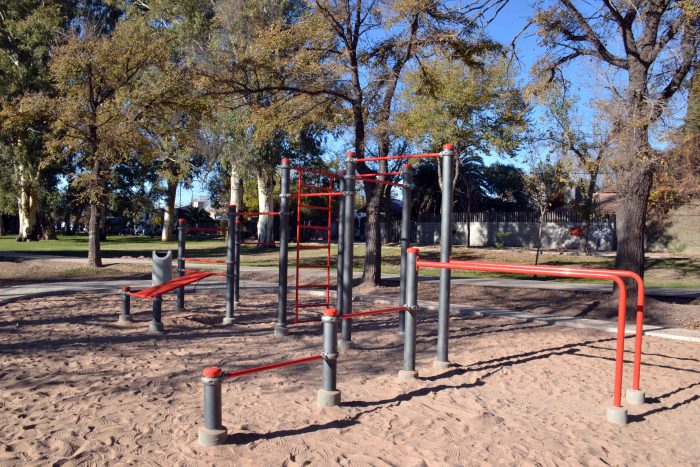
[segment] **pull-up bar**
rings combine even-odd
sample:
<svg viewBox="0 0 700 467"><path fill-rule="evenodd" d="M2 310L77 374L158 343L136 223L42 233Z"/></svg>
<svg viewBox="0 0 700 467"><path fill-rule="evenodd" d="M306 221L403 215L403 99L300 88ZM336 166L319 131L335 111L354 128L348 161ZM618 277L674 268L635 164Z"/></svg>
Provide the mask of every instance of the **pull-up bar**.
<svg viewBox="0 0 700 467"><path fill-rule="evenodd" d="M442 153L424 153L420 154L404 155L386 156L370 157L363 158L359 158L355 159L355 162L360 162L379 161L384 160L407 159L413 159L428 158L439 157Z"/></svg>
<svg viewBox="0 0 700 467"><path fill-rule="evenodd" d="M342 192L325 192L323 193L295 193L289 194L290 197L318 197L337 196L341 196L345 194Z"/></svg>
<svg viewBox="0 0 700 467"><path fill-rule="evenodd" d="M393 176L402 175L402 172L398 171L394 172L390 172L374 173L361 174L357 174L356 177L362 178L366 178L368 177L372 178L382 176Z"/></svg>
<svg viewBox="0 0 700 467"><path fill-rule="evenodd" d="M236 214L239 216L257 216L270 215L270 216L274 215L278 215L281 213L277 212L237 212Z"/></svg>

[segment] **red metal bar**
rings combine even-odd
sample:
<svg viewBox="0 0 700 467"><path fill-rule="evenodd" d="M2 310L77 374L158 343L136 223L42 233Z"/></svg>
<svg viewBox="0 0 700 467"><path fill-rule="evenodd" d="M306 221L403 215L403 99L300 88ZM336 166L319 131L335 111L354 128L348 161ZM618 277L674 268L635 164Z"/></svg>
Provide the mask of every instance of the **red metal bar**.
<svg viewBox="0 0 700 467"><path fill-rule="evenodd" d="M328 227L324 226L308 225L302 224L300 227L304 229L324 230L328 229L326 228Z"/></svg>
<svg viewBox="0 0 700 467"><path fill-rule="evenodd" d="M377 157L359 158L354 160L357 162L379 161L382 160L407 159L428 158L432 157L436 157L440 156L440 153L423 153L421 154L406 155L386 156Z"/></svg>
<svg viewBox="0 0 700 467"><path fill-rule="evenodd" d="M272 246L277 246L277 243L275 242L241 242L241 244L248 245L253 245Z"/></svg>
<svg viewBox="0 0 700 467"><path fill-rule="evenodd" d="M624 350L626 307L627 291L624 283L619 276L609 273L596 273L581 271L548 270L533 266L529 267L514 267L510 264L493 263L493 266L473 265L466 262L459 263L455 262L446 263L418 260L417 267L457 270L466 270L515 274L529 273L528 274L558 277L599 279L612 280L618 287L619 292L618 309L618 324L613 403L613 407L621 407L621 396Z"/></svg>
<svg viewBox="0 0 700 467"><path fill-rule="evenodd" d="M520 264L512 264L512 268L525 267L536 267L545 269L567 271L579 271L595 273L601 273L599 272L614 274L620 277L629 278L633 279L636 283L638 288L637 297L635 344L635 348L633 370L633 389L638 391L640 383L641 357L641 353L643 333L643 326L645 299L645 288L643 279L637 274L631 271L623 270L596 268L586 268L546 265L539 265L535 266ZM488 266L498 265L500 263L481 262L458 260L451 260L452 263L463 263Z"/></svg>
<svg viewBox="0 0 700 467"><path fill-rule="evenodd" d="M310 169L294 167L291 167L291 171L292 170L302 173L310 173L320 175L322 175L335 178L339 177L339 175L334 173L316 170L314 169Z"/></svg>
<svg viewBox="0 0 700 467"><path fill-rule="evenodd" d="M298 249L305 250L320 249L324 249L328 247L325 245L299 245Z"/></svg>
<svg viewBox="0 0 700 467"><path fill-rule="evenodd" d="M383 309L371 310L361 311L343 315L338 318L343 319L355 318L357 317L374 315L392 313L402 311L406 311L409 309L403 305L399 307L395 307Z"/></svg>
<svg viewBox="0 0 700 467"><path fill-rule="evenodd" d="M279 212L237 212L238 217L239 216L253 216L272 215L279 215Z"/></svg>
<svg viewBox="0 0 700 467"><path fill-rule="evenodd" d="M326 211L331 210L327 207L310 205L301 205L300 207L302 208L316 210Z"/></svg>
<svg viewBox="0 0 700 467"><path fill-rule="evenodd" d="M201 227L189 227L188 226L187 231L199 231L220 232L225 232L228 230L225 228L221 228Z"/></svg>
<svg viewBox="0 0 700 467"><path fill-rule="evenodd" d="M298 288L303 289L316 289L327 288L327 285L325 284L301 284L303 285L299 285Z"/></svg>
<svg viewBox="0 0 700 467"><path fill-rule="evenodd" d="M297 264L297 267L300 269L323 269L329 267L326 265L311 265Z"/></svg>
<svg viewBox="0 0 700 467"><path fill-rule="evenodd" d="M327 208L328 206L327 214L327 229L326 233L327 237L327 253L326 286L326 305L330 307L330 282L331 260L331 237L332 215L331 211L332 207L332 202L330 196L327 200ZM332 185L333 181L330 179L329 188L332 189Z"/></svg>
<svg viewBox="0 0 700 467"><path fill-rule="evenodd" d="M368 182L386 185L404 188L408 185L398 183L379 180L374 180L367 178L363 178L362 181L364 182Z"/></svg>
<svg viewBox="0 0 700 467"><path fill-rule="evenodd" d="M300 198L307 197L315 197L336 196L341 196L345 194L341 192L328 192L326 193L304 193L290 194L290 197L296 197Z"/></svg>
<svg viewBox="0 0 700 467"><path fill-rule="evenodd" d="M322 355L315 355L298 359L285 361L272 364L240 370L228 372L224 374L224 377L228 379L265 371L306 363L308 362L322 359Z"/></svg>
<svg viewBox="0 0 700 467"><path fill-rule="evenodd" d="M364 178L365 177L369 177L390 176L394 176L403 174L400 172L384 172L382 173L375 173L361 174L357 174L356 177Z"/></svg>
<svg viewBox="0 0 700 467"><path fill-rule="evenodd" d="M225 260L208 259L202 258L184 258L185 261L197 263L209 263L222 264L226 264Z"/></svg>
<svg viewBox="0 0 700 467"><path fill-rule="evenodd" d="M214 275L216 273L200 271L176 278L161 284L139 291L129 292L129 295L134 296L139 298L150 299L154 297L160 296L168 292L185 286L191 283L196 282L210 276Z"/></svg>
<svg viewBox="0 0 700 467"><path fill-rule="evenodd" d="M302 197L297 197L297 212L296 235L296 253L295 276L295 321L298 321L299 317L299 274L300 252L299 246L301 241L301 211L302 213L301 204ZM302 194L302 185L303 171L299 170L297 181L297 190L299 194Z"/></svg>

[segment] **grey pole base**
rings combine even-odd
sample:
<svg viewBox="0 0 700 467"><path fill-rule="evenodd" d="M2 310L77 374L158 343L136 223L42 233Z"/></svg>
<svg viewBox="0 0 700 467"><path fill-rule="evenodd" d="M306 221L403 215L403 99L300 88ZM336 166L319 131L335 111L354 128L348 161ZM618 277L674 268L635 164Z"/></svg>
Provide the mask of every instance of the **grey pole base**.
<svg viewBox="0 0 700 467"><path fill-rule="evenodd" d="M396 335L401 336L403 337L405 334L406 333L402 330L400 330L396 332Z"/></svg>
<svg viewBox="0 0 700 467"><path fill-rule="evenodd" d="M288 327L284 326L276 325L274 329L274 336L280 337L284 337L289 335L289 331Z"/></svg>
<svg viewBox="0 0 700 467"><path fill-rule="evenodd" d="M398 378L402 380L414 380L418 378L418 373L417 371L405 370L400 370L398 374Z"/></svg>
<svg viewBox="0 0 700 467"><path fill-rule="evenodd" d="M353 346L353 342L351 341L344 340L340 339L338 342L338 348L341 350L347 350L352 348Z"/></svg>
<svg viewBox="0 0 700 467"><path fill-rule="evenodd" d="M178 312L182 312L187 310L187 308L185 307L177 307L176 305L176 310L174 311Z"/></svg>
<svg viewBox="0 0 700 467"><path fill-rule="evenodd" d="M323 389L319 389L317 393L317 403L318 407L333 407L339 405L341 400L341 392L338 390L332 391L328 391Z"/></svg>
<svg viewBox="0 0 700 467"><path fill-rule="evenodd" d="M234 301L234 306L236 307L240 306L240 301Z"/></svg>
<svg viewBox="0 0 700 467"><path fill-rule="evenodd" d="M163 324L161 323L157 323L153 321L149 322L149 333L154 334L163 334L164 332Z"/></svg>
<svg viewBox="0 0 700 467"><path fill-rule="evenodd" d="M234 318L224 317L222 322L224 326L225 325L232 325L234 322Z"/></svg>
<svg viewBox="0 0 700 467"><path fill-rule="evenodd" d="M217 446L222 445L227 443L228 435L227 428L222 426L222 429L208 429L204 427L200 427L198 433L198 441L200 445L205 446Z"/></svg>
<svg viewBox="0 0 700 467"><path fill-rule="evenodd" d="M130 315L119 315L118 322L121 323L128 323L133 322L133 320Z"/></svg>
<svg viewBox="0 0 700 467"><path fill-rule="evenodd" d="M448 361L442 361L434 360L433 363L433 368L438 369L445 369L449 368L450 364L450 362Z"/></svg>
<svg viewBox="0 0 700 467"><path fill-rule="evenodd" d="M606 412L607 420L612 423L623 426L627 425L627 410L623 407L607 407Z"/></svg>
<svg viewBox="0 0 700 467"><path fill-rule="evenodd" d="M645 393L641 389L637 390L631 389L627 389L625 398L628 403L634 405L643 405L645 402Z"/></svg>

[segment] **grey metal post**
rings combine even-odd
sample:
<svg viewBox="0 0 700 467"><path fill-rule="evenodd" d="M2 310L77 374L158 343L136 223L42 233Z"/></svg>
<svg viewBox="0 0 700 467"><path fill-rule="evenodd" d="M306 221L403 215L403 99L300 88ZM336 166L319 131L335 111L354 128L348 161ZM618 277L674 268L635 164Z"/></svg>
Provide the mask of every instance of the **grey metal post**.
<svg viewBox="0 0 700 467"><path fill-rule="evenodd" d="M412 177L411 164L404 164L402 170L402 175L404 187L403 192L402 213L400 239L401 252L400 253L400 287L399 306L404 306L406 303L406 250L410 244L411 210L411 203L412 189L411 190ZM405 311L399 312L399 327L398 334L403 335L405 326Z"/></svg>
<svg viewBox="0 0 700 467"><path fill-rule="evenodd" d="M149 324L149 332L152 333L159 334L163 333L163 325L161 320L162 302L162 295L152 297L152 320Z"/></svg>
<svg viewBox="0 0 700 467"><path fill-rule="evenodd" d="M341 310L341 315L352 313L352 292L353 270L354 230L354 203L355 181L355 153L349 151L346 155L346 172L344 177L345 183L343 219L344 224L343 251L343 269L342 286L343 298ZM341 327L341 339L339 343L339 348L343 350L352 347L351 336L352 319L343 319Z"/></svg>
<svg viewBox="0 0 700 467"><path fill-rule="evenodd" d="M179 217L178 222L178 250L177 269L178 277L181 277L185 275L186 237L187 227L185 219ZM185 287L181 287L177 289L176 296L176 311L182 311L185 309Z"/></svg>
<svg viewBox="0 0 700 467"><path fill-rule="evenodd" d="M279 264L278 285L278 307L277 322L274 329L274 335L279 336L288 336L287 319L288 272L289 219L290 173L291 172L289 159L283 158L281 162L280 210Z"/></svg>
<svg viewBox="0 0 700 467"><path fill-rule="evenodd" d="M418 374L415 369L416 351L416 323L417 301L417 269L416 264L419 251L418 248L408 248L407 252L406 275L406 305L408 308L405 317L404 350L404 359L403 370L399 371L399 378L404 379L412 379L417 378Z"/></svg>
<svg viewBox="0 0 700 467"><path fill-rule="evenodd" d="M234 277L234 303L236 307L240 304L240 258L242 237L241 224L239 218L235 215L235 235L234 254L235 258L234 263L235 270ZM241 199L243 199L244 191L243 184L243 180L242 178L238 180L238 188Z"/></svg>
<svg viewBox="0 0 700 467"><path fill-rule="evenodd" d="M216 367L208 367L203 370L203 375L201 379L204 389L204 397L203 401L204 409L204 426L199 428L198 435L199 444L205 446L214 446L226 444L228 436L227 428L222 425L222 409L221 384L224 378L223 369Z"/></svg>
<svg viewBox="0 0 700 467"><path fill-rule="evenodd" d="M442 161L442 195L441 218L440 251L440 262L449 262L451 254L452 228L453 188L454 145L444 145L441 153ZM437 368L447 368L449 364L448 353L449 331L450 291L451 271L447 269L440 269L439 295L438 329L437 350L437 357L433 365Z"/></svg>
<svg viewBox="0 0 700 467"><path fill-rule="evenodd" d="M228 225L227 226L227 244L226 267L226 307L225 316L223 319L223 325L229 325L233 324L235 307L234 293L235 279L235 237L236 231L235 227L237 218L236 214L237 208L235 205L229 205L227 212Z"/></svg>
<svg viewBox="0 0 700 467"><path fill-rule="evenodd" d="M122 296L121 307L120 316L119 314L118 322L131 322L132 320L130 313L130 296L129 294L130 290L130 286L121 287L120 292Z"/></svg>
<svg viewBox="0 0 700 467"><path fill-rule="evenodd" d="M337 272L337 286L336 309L342 309L343 291L342 285L343 271L343 253L344 219L344 196L339 199L338 226L338 239L337 262L336 266ZM341 178L339 180L339 191L344 192L345 190L345 181L342 177L346 171L340 171Z"/></svg>
<svg viewBox="0 0 700 467"><path fill-rule="evenodd" d="M322 378L322 388L317 391L317 405L320 407L329 407L336 406L340 403L341 393L337 390L336 383L338 350L337 341L337 332L338 310L331 308L323 311L322 321L323 325L323 329Z"/></svg>

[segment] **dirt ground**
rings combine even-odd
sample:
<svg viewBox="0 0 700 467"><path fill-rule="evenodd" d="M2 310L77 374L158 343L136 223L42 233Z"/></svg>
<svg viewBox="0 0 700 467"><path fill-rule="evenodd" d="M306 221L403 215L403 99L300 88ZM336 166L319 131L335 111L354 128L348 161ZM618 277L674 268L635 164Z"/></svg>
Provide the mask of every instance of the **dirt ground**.
<svg viewBox="0 0 700 467"><path fill-rule="evenodd" d="M605 421L605 408L611 404L615 343L613 335L591 330L556 327L529 321L452 315L450 329L450 369L438 371L430 366L435 354L436 313L421 312L418 327L418 380L404 383L395 377L402 364L402 343L395 333L396 317L384 316L354 320L354 349L342 352L338 365L338 385L344 401L340 407L321 410L314 405L321 374L319 362L229 380L223 386L223 420L230 434L227 446L206 449L196 444L197 429L202 423L202 386L198 379L203 367L217 365L233 370L320 353L321 337L317 323L293 328L289 337L280 339L272 336L276 295L245 295L234 326L222 327L223 296L198 294L188 298L189 311L174 313L174 296L167 296L163 308L164 336L146 334L150 303L133 299L134 324L117 325L118 295L79 294L17 301L0 309L0 465L332 465L547 465L580 464L691 465L700 459L700 345L649 337L644 342L642 385L650 402L643 406L629 406L630 424L620 428ZM493 290L502 305L535 306L534 300ZM575 314L586 311L573 299L565 310L560 300L557 312ZM623 386L631 382L631 356L628 352Z"/></svg>

